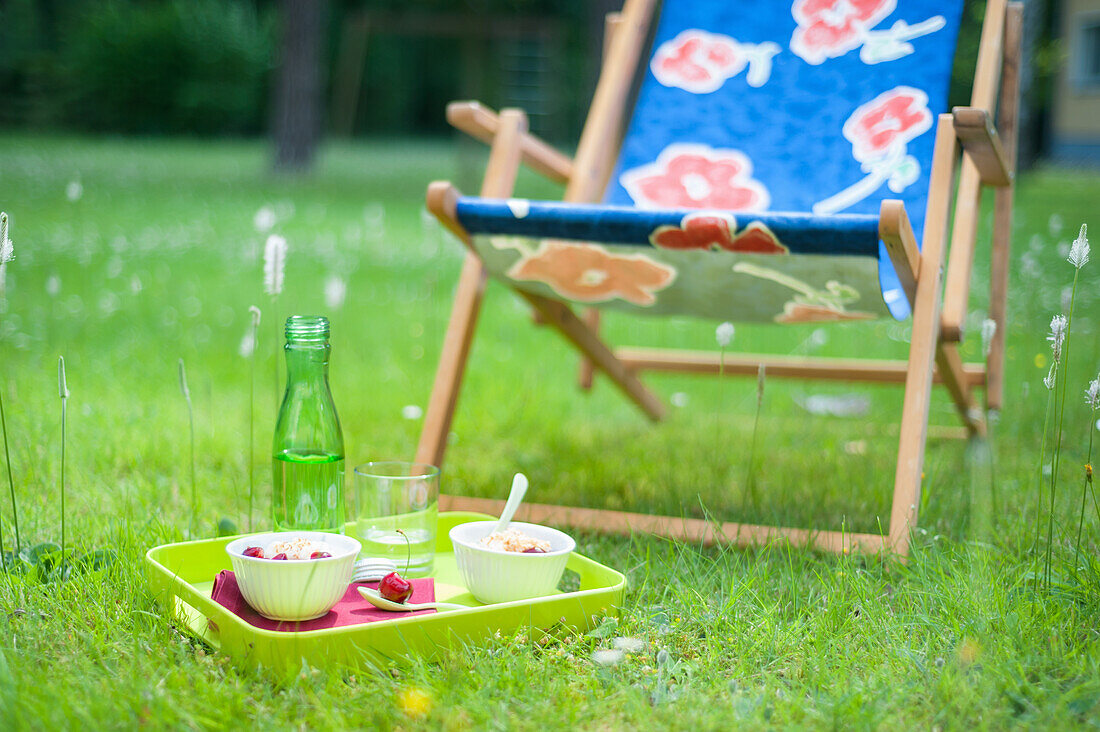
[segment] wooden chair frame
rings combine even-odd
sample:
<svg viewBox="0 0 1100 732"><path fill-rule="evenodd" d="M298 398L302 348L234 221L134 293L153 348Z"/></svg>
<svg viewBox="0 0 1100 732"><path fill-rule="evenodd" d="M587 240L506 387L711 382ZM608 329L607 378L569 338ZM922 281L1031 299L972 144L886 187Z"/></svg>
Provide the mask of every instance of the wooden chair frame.
<svg viewBox="0 0 1100 732"><path fill-rule="evenodd" d="M888 551L905 558L918 511L933 382L945 385L968 435L983 435L986 422L973 392L984 385L986 409L999 410L1003 397L1004 341L1017 122L1022 3L990 0L984 20L971 104L938 117L922 248L918 246L902 202L890 200L881 203L880 233L913 310L909 360L820 359L759 355L724 356L725 375L754 375L762 363L769 377L900 383L905 387L890 524L887 535L763 526L543 504L525 504L519 515L526 520L625 533L638 531L705 543L724 542L746 545L782 540L833 552ZM452 125L492 146L480 196L499 199L511 196L521 163L566 186L564 201L598 202L610 177L630 88L642 53L657 0L627 0L622 12L608 15L603 67L576 155L571 159L529 133L525 113L512 108L498 114L474 102L452 103L446 116ZM441 465L488 276L455 212L458 193L448 182L431 183L427 196L428 209L468 247L417 452L417 461ZM601 371L654 421L664 417L665 406L637 377L647 370L719 374L719 354L607 346L598 336L598 314L592 308L580 318L566 303L511 288L534 309L537 321L557 330L582 353L581 386L590 386L593 370ZM986 364L963 364L958 349L967 310L982 187L996 186L992 247L990 318L997 324ZM443 495L441 509L499 512L504 501ZM999 89L998 130L992 122Z"/></svg>

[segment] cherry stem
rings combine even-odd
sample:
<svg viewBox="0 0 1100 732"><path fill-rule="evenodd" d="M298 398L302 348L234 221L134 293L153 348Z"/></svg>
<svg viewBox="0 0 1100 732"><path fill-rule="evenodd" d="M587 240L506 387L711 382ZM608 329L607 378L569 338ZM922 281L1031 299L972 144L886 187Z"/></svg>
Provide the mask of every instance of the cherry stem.
<svg viewBox="0 0 1100 732"><path fill-rule="evenodd" d="M407 549L406 571L406 575L408 574L411 563L411 543L409 538L404 531L400 529L396 529L396 532L402 535L406 541Z"/></svg>

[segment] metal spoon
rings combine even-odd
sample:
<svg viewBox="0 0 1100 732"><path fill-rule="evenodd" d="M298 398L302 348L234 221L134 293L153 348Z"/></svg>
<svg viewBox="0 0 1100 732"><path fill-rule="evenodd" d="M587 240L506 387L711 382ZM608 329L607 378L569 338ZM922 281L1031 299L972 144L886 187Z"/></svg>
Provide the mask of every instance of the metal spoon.
<svg viewBox="0 0 1100 732"><path fill-rule="evenodd" d="M509 497L502 513L492 533L496 533L504 531L511 521L523 499L528 487L528 480L525 475L521 473L517 473L514 477L510 492Z"/></svg>
<svg viewBox="0 0 1100 732"><path fill-rule="evenodd" d="M379 581L386 575L397 570L396 565L390 560L386 558L364 558L355 563L352 582L371 581Z"/></svg>
<svg viewBox="0 0 1100 732"><path fill-rule="evenodd" d="M362 587L357 588L361 596L374 606L383 610L399 612L408 612L431 609L442 610L461 610L470 609L466 606L453 603L440 602L418 603L398 603L382 598L377 591L370 588Z"/></svg>

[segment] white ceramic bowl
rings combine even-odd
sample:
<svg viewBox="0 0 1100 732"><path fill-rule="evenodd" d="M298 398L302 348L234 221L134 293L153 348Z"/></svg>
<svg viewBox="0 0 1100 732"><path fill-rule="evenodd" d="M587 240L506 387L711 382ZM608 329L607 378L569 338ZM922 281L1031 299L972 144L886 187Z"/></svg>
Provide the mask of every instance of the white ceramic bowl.
<svg viewBox="0 0 1100 732"><path fill-rule="evenodd" d="M497 521L481 521L460 524L450 529L449 536L453 545L459 571L468 589L477 600L485 604L506 602L537 597L551 594L559 583L571 553L577 544L570 536L558 530L530 523L512 522L509 526L529 536L550 542L550 552L526 554L493 550L480 545L480 540L492 533Z"/></svg>
<svg viewBox="0 0 1100 732"><path fill-rule="evenodd" d="M352 577L355 560L361 549L360 543L353 538L338 534L320 532L294 531L250 535L230 542L226 546L241 593L251 607L266 618L283 621L297 621L317 618L327 613L346 592ZM332 557L313 560L274 560L243 556L242 552L248 547L259 546L265 549L275 541L292 539L297 537L327 544Z"/></svg>

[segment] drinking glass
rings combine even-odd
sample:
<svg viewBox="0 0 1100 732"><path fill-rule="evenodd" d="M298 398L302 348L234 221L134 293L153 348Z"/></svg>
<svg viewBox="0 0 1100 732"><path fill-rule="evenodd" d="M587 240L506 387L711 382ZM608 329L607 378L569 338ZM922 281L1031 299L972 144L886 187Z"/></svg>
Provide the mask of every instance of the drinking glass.
<svg viewBox="0 0 1100 732"><path fill-rule="evenodd" d="M362 556L367 557L387 557L396 564L399 572L415 577L428 575L433 568L439 491L439 468L428 464L398 461L366 462L354 470L353 505L355 533L362 544Z"/></svg>

